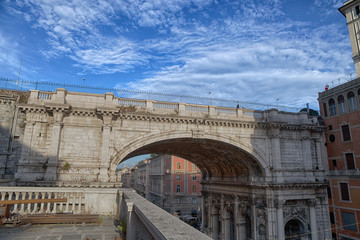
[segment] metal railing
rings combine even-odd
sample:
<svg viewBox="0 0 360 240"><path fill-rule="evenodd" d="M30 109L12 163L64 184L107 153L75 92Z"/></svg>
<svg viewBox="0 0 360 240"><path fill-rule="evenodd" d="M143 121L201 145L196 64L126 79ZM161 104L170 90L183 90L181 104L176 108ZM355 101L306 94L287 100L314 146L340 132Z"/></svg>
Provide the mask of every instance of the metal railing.
<svg viewBox="0 0 360 240"><path fill-rule="evenodd" d="M116 97L123 98L119 101L119 105L131 106L145 106L145 100L154 100L158 102L173 102L173 105L164 105L158 104L154 106L155 108L172 109L176 109L176 103L186 103L200 106L186 106L188 111L207 112L207 106L209 105L221 107L226 107L223 109L219 108L217 111L218 113L233 112L233 110L227 110L225 108L235 108L237 106L243 107L248 109L261 110L267 110L275 107L281 111L294 112L298 112L301 108L275 104L257 103L237 100L233 100L217 98L213 98L206 96L194 96L178 94L174 94L146 91L134 90L119 88L110 88L95 86L88 86L72 84L39 81L17 80L14 79L0 78L0 88L7 89L24 91L31 90L41 90L44 94L41 96L42 100L48 100L51 96L44 93L48 92L54 92L58 88L66 88L68 91L94 93L103 94L107 92L112 92ZM128 100L123 100L125 98Z"/></svg>

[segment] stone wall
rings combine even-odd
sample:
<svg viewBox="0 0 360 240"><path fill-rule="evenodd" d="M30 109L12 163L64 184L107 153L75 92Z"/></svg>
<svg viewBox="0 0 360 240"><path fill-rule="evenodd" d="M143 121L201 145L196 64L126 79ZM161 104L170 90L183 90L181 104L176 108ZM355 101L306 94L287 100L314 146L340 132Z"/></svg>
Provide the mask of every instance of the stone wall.
<svg viewBox="0 0 360 240"><path fill-rule="evenodd" d="M5 90L0 89L0 179L7 179L9 180L14 179L17 168L17 164L21 154L22 148L21 142L23 135L25 123L25 114L18 111L18 104L22 102L26 102L29 95L29 93L15 91Z"/></svg>

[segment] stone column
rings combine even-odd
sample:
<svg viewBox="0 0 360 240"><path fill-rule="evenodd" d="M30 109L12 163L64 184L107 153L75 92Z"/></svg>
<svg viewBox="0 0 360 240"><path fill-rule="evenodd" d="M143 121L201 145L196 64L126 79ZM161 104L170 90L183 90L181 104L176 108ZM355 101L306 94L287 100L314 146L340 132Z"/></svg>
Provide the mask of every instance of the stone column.
<svg viewBox="0 0 360 240"><path fill-rule="evenodd" d="M228 208L229 207L231 206L227 206L227 208L226 206L223 212L224 212L223 220L224 226L224 231L223 235L225 240L230 240L231 236L231 232L230 219L230 212Z"/></svg>
<svg viewBox="0 0 360 240"><path fill-rule="evenodd" d="M57 171L58 159L60 142L62 125L63 114L62 110L61 112L53 112L54 120L55 122L53 123L51 135L51 143L49 149L49 157L47 165L47 167L45 175L45 180L50 181L55 181L57 178Z"/></svg>
<svg viewBox="0 0 360 240"><path fill-rule="evenodd" d="M235 195L234 200L234 226L235 236L235 240L239 240L240 239L239 230L239 226L240 228L239 224L240 220L239 211L239 200L238 196Z"/></svg>
<svg viewBox="0 0 360 240"><path fill-rule="evenodd" d="M36 122L28 121L27 121L25 126L24 135L22 143L22 147L21 154L18 165L18 170L15 175L16 178L19 179L23 180L24 178L24 174L22 173L26 172L26 167L22 165L24 165L29 163L29 159L28 158L31 147L32 141L33 131L35 123ZM29 115L31 114L27 113L27 117L31 116Z"/></svg>
<svg viewBox="0 0 360 240"><path fill-rule="evenodd" d="M220 215L221 227L220 231L221 231L220 239L224 239L225 227L225 214L224 199L224 195L221 195L220 204Z"/></svg>
<svg viewBox="0 0 360 240"><path fill-rule="evenodd" d="M283 204L286 202L283 200L277 200L275 203L277 210L276 209L277 215L277 239L280 240L284 240L285 238L284 224L283 211Z"/></svg>
<svg viewBox="0 0 360 240"><path fill-rule="evenodd" d="M218 238L219 232L219 212L218 208L214 205L212 207L212 226L211 237L215 240L219 239Z"/></svg>
<svg viewBox="0 0 360 240"><path fill-rule="evenodd" d="M270 129L270 137L271 145L272 165L275 170L281 170L282 166L281 152L280 141L280 130L277 128L274 128ZM282 182L282 173L279 171L275 172L274 171L274 175L277 177L276 181L281 182Z"/></svg>
<svg viewBox="0 0 360 240"><path fill-rule="evenodd" d="M103 118L102 137L101 156L100 171L99 180L102 182L108 182L109 180L108 169L109 171L110 157L109 151L110 143L110 137L111 127L112 115L105 115L104 113Z"/></svg>
<svg viewBox="0 0 360 240"><path fill-rule="evenodd" d="M316 205L316 200L314 199L308 201L309 205L310 220L311 230L311 236L312 240L318 240L318 234L317 223L315 207Z"/></svg>
<svg viewBox="0 0 360 240"><path fill-rule="evenodd" d="M201 207L202 215L202 219L201 230L204 230L207 224L206 211L206 194L203 190L202 195L202 209Z"/></svg>
<svg viewBox="0 0 360 240"><path fill-rule="evenodd" d="M251 214L252 218L251 216L252 234L252 240L257 240L257 225L256 220L257 216L256 215L256 211L255 198L252 198L251 201Z"/></svg>
<svg viewBox="0 0 360 240"><path fill-rule="evenodd" d="M208 220L207 221L208 223L207 228L207 232L209 236L212 236L212 217L211 219L212 215L212 206L213 208L212 201L212 197L209 193L208 195L208 204L207 209L208 213L207 216Z"/></svg>

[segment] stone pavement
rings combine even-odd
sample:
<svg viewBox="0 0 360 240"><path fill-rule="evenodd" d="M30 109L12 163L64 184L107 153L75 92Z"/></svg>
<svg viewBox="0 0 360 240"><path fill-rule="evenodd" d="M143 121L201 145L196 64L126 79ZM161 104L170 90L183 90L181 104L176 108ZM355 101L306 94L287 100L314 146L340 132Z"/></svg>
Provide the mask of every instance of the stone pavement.
<svg viewBox="0 0 360 240"><path fill-rule="evenodd" d="M102 224L84 224L86 225L78 224L46 224L26 226L26 225L18 227L10 228L4 227L0 228L0 239L3 240L87 240L118 240L120 235L116 227L112 218L108 216L103 216Z"/></svg>

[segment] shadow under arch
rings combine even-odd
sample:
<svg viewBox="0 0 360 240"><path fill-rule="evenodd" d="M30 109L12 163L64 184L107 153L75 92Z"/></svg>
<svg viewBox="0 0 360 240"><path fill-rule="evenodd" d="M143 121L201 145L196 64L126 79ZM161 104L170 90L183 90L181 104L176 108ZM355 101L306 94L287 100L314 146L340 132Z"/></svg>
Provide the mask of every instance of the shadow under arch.
<svg viewBox="0 0 360 240"><path fill-rule="evenodd" d="M118 146L115 153L112 158L111 167L112 170L116 168L118 164L134 156L151 153L157 153L173 155L183 158L197 165L203 174L208 177L217 177L221 178L249 176L257 176L262 177L269 176L270 172L267 162L264 156L257 151L257 147L249 144L241 140L219 135L220 134L211 134L205 133L199 137L193 137L193 133L188 131L178 132L180 131L174 131L154 134L138 136L131 139L125 143Z"/></svg>

